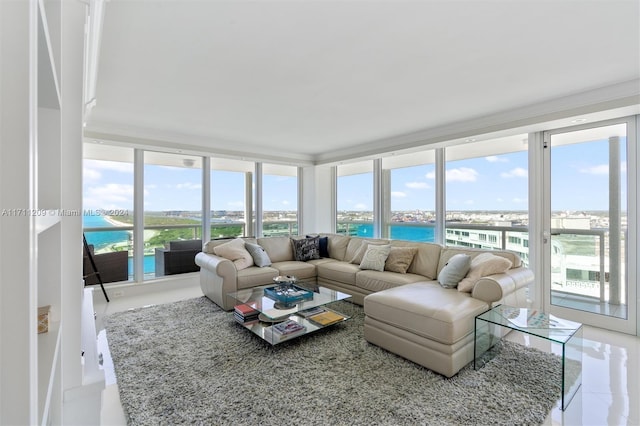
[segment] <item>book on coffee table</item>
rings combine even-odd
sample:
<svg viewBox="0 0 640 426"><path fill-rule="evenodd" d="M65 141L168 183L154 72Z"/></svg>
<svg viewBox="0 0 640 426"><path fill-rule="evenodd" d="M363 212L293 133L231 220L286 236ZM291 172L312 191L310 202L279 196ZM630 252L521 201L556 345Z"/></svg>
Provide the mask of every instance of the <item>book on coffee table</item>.
<svg viewBox="0 0 640 426"><path fill-rule="evenodd" d="M290 319L285 321L271 326L265 329L265 336L268 340L277 341L281 341L295 337L306 333L307 330L305 326L293 320Z"/></svg>
<svg viewBox="0 0 640 426"><path fill-rule="evenodd" d="M345 318L344 316L330 310L324 310L326 311L308 317L309 320L319 325L324 326L330 325L344 320Z"/></svg>

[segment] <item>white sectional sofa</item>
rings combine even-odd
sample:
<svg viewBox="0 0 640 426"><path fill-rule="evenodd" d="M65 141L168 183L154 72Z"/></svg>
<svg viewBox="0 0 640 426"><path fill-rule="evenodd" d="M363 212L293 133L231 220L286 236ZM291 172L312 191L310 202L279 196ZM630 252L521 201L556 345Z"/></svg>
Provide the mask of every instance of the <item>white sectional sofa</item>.
<svg viewBox="0 0 640 426"><path fill-rule="evenodd" d="M507 269L499 273L474 278L468 291L460 291L456 288L444 288L437 280L444 267L454 255L462 254L474 259L487 250L446 247L437 244L394 240L368 239L332 234L319 234L325 240L327 251L324 257L303 261L295 260L293 244L289 237L246 238L245 241L263 248L271 262L270 266L251 266L238 269L232 260L215 255L216 247L229 241L210 241L196 257L196 263L201 267L200 280L203 293L225 310L231 310L235 302L226 294L245 288L273 283L273 278L279 275L294 275L300 279L317 278L318 283L326 287L352 294L352 301L365 307L365 318L364 336L368 341L435 371L450 377L473 359L473 329L475 316L500 303L525 307L527 286L534 280L532 271L522 266L520 257L513 252L492 250L491 254L507 260ZM362 269L356 258L372 245L389 246L396 254L410 251L414 254L408 265L385 265L385 270Z"/></svg>

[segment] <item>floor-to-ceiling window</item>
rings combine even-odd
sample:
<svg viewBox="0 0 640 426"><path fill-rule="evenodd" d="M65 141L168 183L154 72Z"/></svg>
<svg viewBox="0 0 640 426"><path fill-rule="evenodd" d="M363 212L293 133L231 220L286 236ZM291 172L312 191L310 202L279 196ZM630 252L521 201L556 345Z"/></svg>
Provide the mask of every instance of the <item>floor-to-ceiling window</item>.
<svg viewBox="0 0 640 426"><path fill-rule="evenodd" d="M211 158L210 193L211 217L211 238L219 238L245 236L252 235L251 227L253 210L253 175L255 166L253 162L229 159Z"/></svg>
<svg viewBox="0 0 640 426"><path fill-rule="evenodd" d="M633 119L608 124L584 126L580 128L547 132L544 137L545 171L548 177L546 192L546 237L545 300L550 309L560 308L583 311L580 318L585 322L597 322L608 321L624 331L634 325L627 324L630 315L629 302L634 290L629 285L629 207L628 141L629 127L633 128Z"/></svg>
<svg viewBox="0 0 640 426"><path fill-rule="evenodd" d="M94 259L104 282L127 280L131 278L133 273L133 241L132 237L134 182L134 160L133 149L103 145L98 143L86 143L84 149L83 172L83 229L90 251L93 250ZM95 273L87 259L84 263L85 275ZM87 276L87 284L97 283L95 276Z"/></svg>
<svg viewBox="0 0 640 426"><path fill-rule="evenodd" d="M446 148L445 186L446 212L445 244L484 249L508 249L519 253L526 265L528 261L528 170L527 135L516 135L511 137L479 141L470 141L464 144Z"/></svg>
<svg viewBox="0 0 640 426"><path fill-rule="evenodd" d="M384 215L382 236L387 238L416 241L435 242L435 183L433 178L435 171L435 150L428 150L409 154L389 156L382 159L383 217Z"/></svg>
<svg viewBox="0 0 640 426"><path fill-rule="evenodd" d="M298 234L298 168L294 166L270 164L264 163L262 166L262 230L263 236L290 236Z"/></svg>
<svg viewBox="0 0 640 426"><path fill-rule="evenodd" d="M373 163L368 161L337 166L337 200L336 204L337 218L336 231L339 233L354 236L370 237L374 236L374 204Z"/></svg>
<svg viewBox="0 0 640 426"><path fill-rule="evenodd" d="M169 244L174 241L199 240L201 245L202 197L202 157L180 154L173 154L145 151L144 156L144 278L148 279L165 275L165 271L158 269L159 264L156 259L156 249L169 248Z"/></svg>

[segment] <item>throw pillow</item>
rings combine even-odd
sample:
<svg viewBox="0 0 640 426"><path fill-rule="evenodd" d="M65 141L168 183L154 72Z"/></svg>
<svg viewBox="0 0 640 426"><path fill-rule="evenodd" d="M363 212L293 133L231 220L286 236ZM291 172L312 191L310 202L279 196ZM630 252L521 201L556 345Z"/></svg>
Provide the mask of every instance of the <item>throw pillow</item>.
<svg viewBox="0 0 640 426"><path fill-rule="evenodd" d="M452 256L442 269L438 275L438 281L443 288L456 288L461 280L467 275L471 265L471 256L464 254L457 254Z"/></svg>
<svg viewBox="0 0 640 426"><path fill-rule="evenodd" d="M294 259L298 261L306 261L320 258L319 251L319 236L310 238L292 239L293 250L294 254Z"/></svg>
<svg viewBox="0 0 640 426"><path fill-rule="evenodd" d="M366 251L360 264L360 269L366 270L370 270L383 271L385 266L385 262L390 253L391 249L390 245L369 245Z"/></svg>
<svg viewBox="0 0 640 426"><path fill-rule="evenodd" d="M237 238L228 242L215 247L213 250L216 255L232 261L235 265L237 270L245 269L253 265L253 259L250 253L245 248L245 242L241 239Z"/></svg>
<svg viewBox="0 0 640 426"><path fill-rule="evenodd" d="M351 258L350 263L355 264L360 264L362 261L363 257L367 250L370 245L385 245L385 243L383 242L374 242L364 241L356 252L352 259Z"/></svg>
<svg viewBox="0 0 640 426"><path fill-rule="evenodd" d="M471 292L477 281L484 277L500 273L504 273L513 266L511 261L505 258L489 253L483 253L472 259L469 271L466 276L458 285L458 291L465 292Z"/></svg>
<svg viewBox="0 0 640 426"><path fill-rule="evenodd" d="M414 257L418 250L417 248L413 247L392 247L388 256L385 263L384 269L388 271L401 273L405 275L407 271L412 262Z"/></svg>
<svg viewBox="0 0 640 426"><path fill-rule="evenodd" d="M255 264L259 267L263 267L270 266L272 263L269 257L264 248L257 244L245 242L245 247L252 257Z"/></svg>
<svg viewBox="0 0 640 426"><path fill-rule="evenodd" d="M328 238L327 236L323 237L318 236L319 238L319 256L322 258L327 258L331 256L329 256L328 247ZM306 238L311 238L316 237L313 235L307 235Z"/></svg>

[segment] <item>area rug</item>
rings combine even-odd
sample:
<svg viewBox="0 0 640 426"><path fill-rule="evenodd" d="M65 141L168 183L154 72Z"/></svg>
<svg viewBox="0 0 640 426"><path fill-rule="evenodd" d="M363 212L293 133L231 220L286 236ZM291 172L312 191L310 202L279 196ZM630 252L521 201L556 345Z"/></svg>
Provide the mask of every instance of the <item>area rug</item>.
<svg viewBox="0 0 640 426"><path fill-rule="evenodd" d="M449 379L366 342L363 336L363 308L346 302L338 302L332 306L351 315L351 320L303 337L271 346L235 322L232 313L223 311L204 297L113 314L104 319L108 343L113 361L122 404L129 425L168 425L183 424L206 425L392 425L541 424L560 396L560 358L510 342L504 342L496 357L476 372L471 364Z"/></svg>

